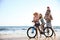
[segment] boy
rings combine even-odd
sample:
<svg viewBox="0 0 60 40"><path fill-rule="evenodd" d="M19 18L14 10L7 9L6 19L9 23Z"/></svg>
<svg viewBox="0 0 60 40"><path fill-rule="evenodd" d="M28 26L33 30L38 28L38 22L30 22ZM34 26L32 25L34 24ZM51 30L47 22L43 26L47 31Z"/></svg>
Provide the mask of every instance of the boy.
<svg viewBox="0 0 60 40"><path fill-rule="evenodd" d="M36 11L33 15L34 15L32 23L33 21L35 23L34 27L35 26L37 30L37 35L38 33L38 29L40 33L39 25L40 27L39 19L39 15ZM32 32L34 30L33 28Z"/></svg>

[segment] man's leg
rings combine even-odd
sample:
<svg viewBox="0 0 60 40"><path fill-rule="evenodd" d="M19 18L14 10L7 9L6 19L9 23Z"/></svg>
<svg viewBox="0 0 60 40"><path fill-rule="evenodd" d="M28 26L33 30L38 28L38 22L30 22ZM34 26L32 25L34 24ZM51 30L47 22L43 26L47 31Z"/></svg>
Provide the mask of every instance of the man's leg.
<svg viewBox="0 0 60 40"><path fill-rule="evenodd" d="M53 30L51 22L49 22L48 24L49 28L50 26ZM54 35L55 36L56 36L55 31L53 29Z"/></svg>
<svg viewBox="0 0 60 40"><path fill-rule="evenodd" d="M50 27L49 26L49 22L46 22L46 27ZM49 36L49 29L47 28L47 30L46 30Z"/></svg>

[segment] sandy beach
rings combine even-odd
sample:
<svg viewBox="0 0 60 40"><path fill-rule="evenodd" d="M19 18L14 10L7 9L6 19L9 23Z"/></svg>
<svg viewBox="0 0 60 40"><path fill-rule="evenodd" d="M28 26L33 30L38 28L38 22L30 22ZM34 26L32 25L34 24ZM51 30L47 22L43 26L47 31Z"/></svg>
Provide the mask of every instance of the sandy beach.
<svg viewBox="0 0 60 40"><path fill-rule="evenodd" d="M36 38L29 39L27 36L28 35L21 35L17 34L19 35L15 34L7 34L9 35L6 34L2 35L1 33L0 38L0 40L60 40L60 33L57 33L56 31L56 36L51 36L53 37L46 38L42 36L40 39L40 37Z"/></svg>
<svg viewBox="0 0 60 40"><path fill-rule="evenodd" d="M0 40L60 40L60 37L56 38L42 38L44 37L40 38L34 38L30 39L27 37L13 37L9 38L10 37L6 38L0 38Z"/></svg>

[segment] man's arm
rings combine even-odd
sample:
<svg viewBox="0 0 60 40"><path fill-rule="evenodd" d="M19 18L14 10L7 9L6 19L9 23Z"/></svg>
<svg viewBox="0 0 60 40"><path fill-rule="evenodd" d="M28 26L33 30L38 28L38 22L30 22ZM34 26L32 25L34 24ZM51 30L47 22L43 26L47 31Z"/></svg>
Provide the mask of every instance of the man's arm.
<svg viewBox="0 0 60 40"><path fill-rule="evenodd" d="M52 15L51 14L50 17L52 21L53 19Z"/></svg>

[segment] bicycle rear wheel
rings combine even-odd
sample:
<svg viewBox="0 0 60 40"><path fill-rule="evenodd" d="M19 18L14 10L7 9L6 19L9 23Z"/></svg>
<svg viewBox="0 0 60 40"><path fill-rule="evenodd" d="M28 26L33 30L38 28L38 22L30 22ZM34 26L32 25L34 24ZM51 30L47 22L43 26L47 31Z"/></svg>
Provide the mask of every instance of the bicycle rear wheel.
<svg viewBox="0 0 60 40"><path fill-rule="evenodd" d="M44 35L47 37L51 37L52 36L54 31L53 30L51 27L45 27L43 31L44 31Z"/></svg>
<svg viewBox="0 0 60 40"><path fill-rule="evenodd" d="M29 28L28 28L27 32L27 36L30 38L35 38L36 34L37 36L37 32L36 28L32 27L31 27Z"/></svg>

